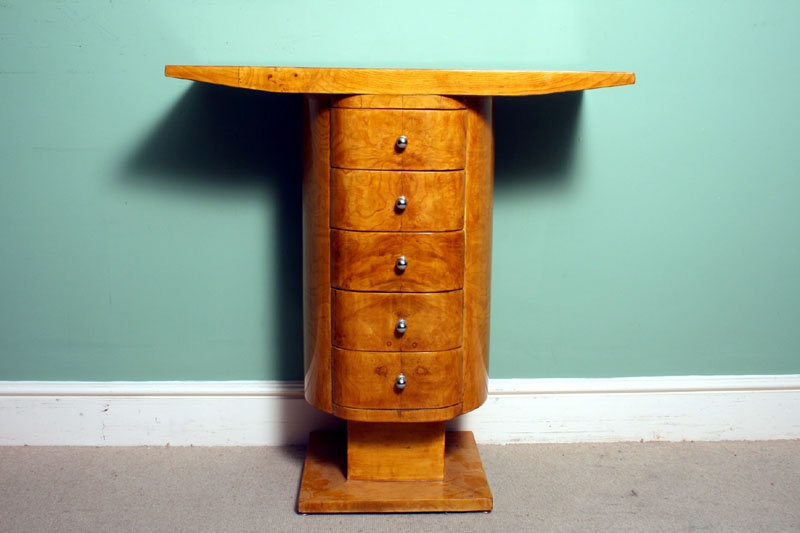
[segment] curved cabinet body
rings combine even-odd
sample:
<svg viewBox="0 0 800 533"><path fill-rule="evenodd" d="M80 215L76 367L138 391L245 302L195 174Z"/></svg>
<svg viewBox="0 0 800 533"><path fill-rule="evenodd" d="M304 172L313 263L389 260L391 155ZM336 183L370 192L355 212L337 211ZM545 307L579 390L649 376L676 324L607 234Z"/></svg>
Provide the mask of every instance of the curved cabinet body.
<svg viewBox="0 0 800 533"><path fill-rule="evenodd" d="M316 407L355 422L427 422L447 420L478 407L486 399L488 371L489 299L493 173L492 105L490 97L452 98L441 96L360 95L347 97L305 96L304 238L306 399ZM398 389L396 379L401 373L408 384Z"/></svg>

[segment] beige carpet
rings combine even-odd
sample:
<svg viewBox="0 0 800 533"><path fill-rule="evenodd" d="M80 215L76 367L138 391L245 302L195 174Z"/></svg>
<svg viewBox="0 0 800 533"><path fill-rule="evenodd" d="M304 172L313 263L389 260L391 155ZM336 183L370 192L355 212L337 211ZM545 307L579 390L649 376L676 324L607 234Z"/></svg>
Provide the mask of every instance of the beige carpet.
<svg viewBox="0 0 800 533"><path fill-rule="evenodd" d="M80 531L392 531L800 531L800 441L676 443L480 446L480 450L494 496L494 511L487 514L359 515L299 516L294 510L305 450L298 448L0 448L0 532Z"/></svg>

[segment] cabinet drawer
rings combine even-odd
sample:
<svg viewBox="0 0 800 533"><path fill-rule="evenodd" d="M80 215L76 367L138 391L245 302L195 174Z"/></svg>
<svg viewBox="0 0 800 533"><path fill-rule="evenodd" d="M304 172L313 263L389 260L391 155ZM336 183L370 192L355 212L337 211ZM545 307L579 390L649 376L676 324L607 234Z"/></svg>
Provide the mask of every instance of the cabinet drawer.
<svg viewBox="0 0 800 533"><path fill-rule="evenodd" d="M433 233L406 233L360 232L331 230L331 282L334 287L356 291L405 292L435 292L456 290L463 287L464 243L464 231Z"/></svg>
<svg viewBox="0 0 800 533"><path fill-rule="evenodd" d="M331 112L331 162L334 167L354 169L395 170L459 170L465 167L466 113L462 110L400 110L335 108ZM402 135L407 139L407 145L404 149L398 146L398 140Z"/></svg>
<svg viewBox="0 0 800 533"><path fill-rule="evenodd" d="M342 229L384 231L445 231L462 229L464 221L464 171L436 172L394 172L333 169L331 179L331 226Z"/></svg>
<svg viewBox="0 0 800 533"><path fill-rule="evenodd" d="M373 293L342 291L333 289L332 294L332 342L335 346L346 349L368 351L442 351L460 347L462 343L463 294L462 290L439 293ZM399 332L400 321L404 321L407 329L403 332Z"/></svg>
<svg viewBox="0 0 800 533"><path fill-rule="evenodd" d="M367 409L434 409L458 404L461 400L461 371L462 349L439 352L409 353L348 351L334 348L332 366L334 379L333 388L333 402L344 407ZM405 385L402 389L396 385L399 374L405 377Z"/></svg>

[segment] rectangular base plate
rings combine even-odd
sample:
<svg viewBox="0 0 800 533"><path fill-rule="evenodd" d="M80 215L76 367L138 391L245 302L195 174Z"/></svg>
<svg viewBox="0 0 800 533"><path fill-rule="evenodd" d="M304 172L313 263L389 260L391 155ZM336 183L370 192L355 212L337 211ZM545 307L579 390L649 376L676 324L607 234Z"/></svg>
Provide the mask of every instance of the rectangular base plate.
<svg viewBox="0 0 800 533"><path fill-rule="evenodd" d="M447 432L445 443L445 472L443 481L375 481L347 480L346 475L346 437L344 433L328 432L311 432L298 502L298 513L367 513L491 511L493 503L492 497L472 432Z"/></svg>

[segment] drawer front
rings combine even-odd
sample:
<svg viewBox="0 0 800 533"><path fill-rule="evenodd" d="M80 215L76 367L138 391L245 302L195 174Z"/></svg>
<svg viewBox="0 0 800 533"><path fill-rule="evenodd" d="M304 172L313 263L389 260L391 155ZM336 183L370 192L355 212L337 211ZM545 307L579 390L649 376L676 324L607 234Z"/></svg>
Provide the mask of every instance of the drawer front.
<svg viewBox="0 0 800 533"><path fill-rule="evenodd" d="M334 345L343 349L369 351L442 351L458 348L462 345L463 294L462 290L439 293L371 293L334 290L332 292L332 341ZM402 324L406 326L403 332Z"/></svg>
<svg viewBox="0 0 800 533"><path fill-rule="evenodd" d="M331 165L339 168L384 170L459 170L465 168L466 112L462 110L398 110L334 108L331 112ZM407 145L403 148L397 142L402 135L407 139Z"/></svg>
<svg viewBox="0 0 800 533"><path fill-rule="evenodd" d="M463 171L438 172L394 172L333 169L331 179L331 225L336 228L366 231L447 231L462 229L464 222L464 193L465 177Z"/></svg>
<svg viewBox="0 0 800 533"><path fill-rule="evenodd" d="M331 282L334 287L356 291L400 292L433 292L450 291L463 288L464 242L464 231L433 233L392 233L331 230Z"/></svg>
<svg viewBox="0 0 800 533"><path fill-rule="evenodd" d="M333 402L344 407L367 409L434 409L458 404L461 400L461 373L462 349L439 352L409 353L348 351L334 348L332 366L334 378L333 389ZM403 375L404 386L398 386L398 376Z"/></svg>

